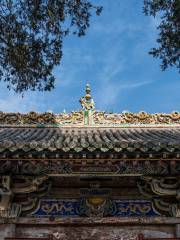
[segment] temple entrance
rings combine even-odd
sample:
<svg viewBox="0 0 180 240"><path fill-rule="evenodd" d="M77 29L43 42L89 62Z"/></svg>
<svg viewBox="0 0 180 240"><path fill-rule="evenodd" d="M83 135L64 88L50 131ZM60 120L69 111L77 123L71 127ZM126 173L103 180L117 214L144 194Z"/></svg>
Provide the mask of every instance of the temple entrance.
<svg viewBox="0 0 180 240"><path fill-rule="evenodd" d="M85 97L79 98L83 109L69 113L56 114L31 112L27 114L11 113L0 113L0 240L95 240L171 240L179 240L180 232L180 183L179 179L180 173L180 113L175 112L171 114L148 114L144 112L134 113L107 113L103 111L96 110L91 94L90 86L86 85Z"/></svg>

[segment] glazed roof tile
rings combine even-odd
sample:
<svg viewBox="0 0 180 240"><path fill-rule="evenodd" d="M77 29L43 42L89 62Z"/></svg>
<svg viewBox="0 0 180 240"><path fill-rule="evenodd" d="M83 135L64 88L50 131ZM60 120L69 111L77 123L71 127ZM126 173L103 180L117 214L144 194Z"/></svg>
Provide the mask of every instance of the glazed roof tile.
<svg viewBox="0 0 180 240"><path fill-rule="evenodd" d="M115 128L111 128L99 127L101 128L86 127L76 128L78 127L64 128L52 128L48 127L40 128L30 128L23 127L19 128L13 127L0 127L0 151L4 151L5 149L9 149L11 151L22 150L26 151L35 149L33 150L41 151L47 149L51 151L61 150L66 151L74 150L79 151L85 150L94 151L98 149L105 151L112 150L119 151L126 149L129 151L139 150L142 151L168 149L169 151L180 150L180 127L164 127L160 128L156 127L147 127L121 128L119 127Z"/></svg>
<svg viewBox="0 0 180 240"><path fill-rule="evenodd" d="M104 151L113 150L119 152L125 149L130 152L135 151L140 151L145 152L150 150L153 151L160 151L164 149L169 152L180 151L180 112L175 112L168 114L163 113L151 114L142 111L138 113L131 113L127 112L118 114L114 113L107 113L95 110L95 105L93 100L91 97L91 90L89 85L86 85L86 96L79 99L82 106L82 110L69 113L54 114L49 112L41 113L31 112L27 114L13 113L6 113L0 112L0 152L7 150L14 152L17 150L22 150L26 152L30 150L42 151L44 150L55 151L59 150L67 152L73 150L77 152L84 150L92 152L98 150Z"/></svg>

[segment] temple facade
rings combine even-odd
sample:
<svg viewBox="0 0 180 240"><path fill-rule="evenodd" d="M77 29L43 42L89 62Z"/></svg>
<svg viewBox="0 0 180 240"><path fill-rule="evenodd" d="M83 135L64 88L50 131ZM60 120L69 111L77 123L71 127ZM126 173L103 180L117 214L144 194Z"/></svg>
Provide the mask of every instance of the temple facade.
<svg viewBox="0 0 180 240"><path fill-rule="evenodd" d="M27 114L0 112L0 240L38 239L45 240L90 240L94 239L101 240L125 240L180 239L180 113L176 112L169 114L160 113L156 114L149 114L145 112L133 113L128 112L117 114L104 112L96 110L89 85L87 85L85 96L79 99L83 109L69 113L55 114L49 112L41 113L31 112Z"/></svg>

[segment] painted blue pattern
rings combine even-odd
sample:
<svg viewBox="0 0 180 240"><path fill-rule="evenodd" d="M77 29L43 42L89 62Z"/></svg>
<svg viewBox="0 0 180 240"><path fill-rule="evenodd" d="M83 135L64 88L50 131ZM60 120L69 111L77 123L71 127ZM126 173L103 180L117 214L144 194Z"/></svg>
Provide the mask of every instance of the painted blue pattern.
<svg viewBox="0 0 180 240"><path fill-rule="evenodd" d="M80 203L81 202L75 199L57 200L52 200L44 199L40 201L40 203L39 207L33 215L38 216L77 216Z"/></svg>
<svg viewBox="0 0 180 240"><path fill-rule="evenodd" d="M118 216L125 216L123 217L132 216L154 216L158 215L152 207L152 203L149 201L142 200L140 201L136 200L138 201L122 201L118 200L114 203L116 203L116 211L115 215Z"/></svg>
<svg viewBox="0 0 180 240"><path fill-rule="evenodd" d="M46 217L53 216L65 217L72 216L70 217L80 216L79 209L80 209L81 199L59 199L55 200L49 199L41 199L38 207L35 211L35 212L30 215L34 216L38 216L36 217L42 216ZM126 217L129 216L150 216L148 217L160 215L153 209L151 202L146 200L113 200L114 202L114 207L109 215L112 216Z"/></svg>

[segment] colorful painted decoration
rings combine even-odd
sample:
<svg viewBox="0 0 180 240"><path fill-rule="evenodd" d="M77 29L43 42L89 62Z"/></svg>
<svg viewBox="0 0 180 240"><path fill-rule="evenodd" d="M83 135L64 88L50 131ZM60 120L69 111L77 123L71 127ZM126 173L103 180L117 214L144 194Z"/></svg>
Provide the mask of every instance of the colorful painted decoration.
<svg viewBox="0 0 180 240"><path fill-rule="evenodd" d="M77 199L59 199L55 200L49 199L41 199L38 208L30 215L36 217L43 217L41 216L47 217L54 216L63 217L72 216L70 217L81 216L87 217L92 216L104 216L102 217L111 216L117 216L121 217L134 216L155 216L159 215L153 208L152 203L147 200L124 200L100 199L98 196L98 199L81 199L83 198Z"/></svg>

